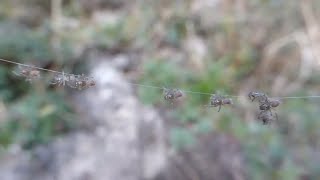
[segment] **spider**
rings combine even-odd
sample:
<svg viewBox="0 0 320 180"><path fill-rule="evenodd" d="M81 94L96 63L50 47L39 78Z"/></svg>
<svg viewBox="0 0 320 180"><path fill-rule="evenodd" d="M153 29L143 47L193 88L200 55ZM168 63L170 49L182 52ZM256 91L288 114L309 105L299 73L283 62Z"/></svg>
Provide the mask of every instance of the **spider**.
<svg viewBox="0 0 320 180"><path fill-rule="evenodd" d="M228 105L233 104L232 99L223 97L224 96L213 94L210 98L210 106L215 107L219 107L218 110L219 113L221 109L221 106L226 105Z"/></svg>
<svg viewBox="0 0 320 180"><path fill-rule="evenodd" d="M267 111L272 109L273 108L277 107L279 106L281 102L279 100L275 99L273 99L267 98L264 102L260 102L259 109L262 110L267 110Z"/></svg>
<svg viewBox="0 0 320 180"><path fill-rule="evenodd" d="M183 92L181 90L177 89L173 89L163 88L164 99L170 101L172 101L179 98L183 96Z"/></svg>
<svg viewBox="0 0 320 180"><path fill-rule="evenodd" d="M249 99L253 102L254 100L258 99L259 102L264 101L268 98L266 94L259 92L253 92L253 91L248 94Z"/></svg>
<svg viewBox="0 0 320 180"><path fill-rule="evenodd" d="M70 80L68 79L70 79L68 75L66 75L63 71L62 74L58 73L57 73L51 81L50 84L56 85L57 84L59 86L65 86L66 82Z"/></svg>
<svg viewBox="0 0 320 180"><path fill-rule="evenodd" d="M86 89L95 85L95 82L93 78L92 77L88 77L83 74L81 75L71 75L69 76L69 80L67 81L66 82L67 85L72 88L77 88L75 89L81 90Z"/></svg>
<svg viewBox="0 0 320 180"><path fill-rule="evenodd" d="M13 71L14 74L21 77L25 77L25 80L29 82L33 82L32 81L40 78L40 71L34 68L30 67L28 67L18 66L18 69L15 71Z"/></svg>

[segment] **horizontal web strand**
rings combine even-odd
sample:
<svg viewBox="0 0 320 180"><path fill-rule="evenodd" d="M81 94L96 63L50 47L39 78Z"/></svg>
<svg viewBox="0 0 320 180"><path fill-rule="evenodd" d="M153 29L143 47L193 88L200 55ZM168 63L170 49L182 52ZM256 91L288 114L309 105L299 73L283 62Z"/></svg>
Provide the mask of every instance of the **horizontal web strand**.
<svg viewBox="0 0 320 180"><path fill-rule="evenodd" d="M71 74L70 74L62 72L39 67L25 64L12 61L0 58L0 61L21 66L37 69L43 71L44 71L61 74L64 75L73 75ZM309 96L288 96L276 97L272 97L270 98L283 99L303 99L316 98L320 98L320 95L313 95ZM136 83L132 83L130 82L127 84L148 88L160 89L164 89L165 87L156 86L152 85L148 85ZM209 93L201 92L186 90L178 89L181 90L183 92L192 94L207 95L213 95L215 94ZM242 96L230 95L226 94L222 96L239 98L240 97L248 97L246 96Z"/></svg>
<svg viewBox="0 0 320 180"><path fill-rule="evenodd" d="M314 95L310 96L289 96L275 97L271 97L269 98L282 99L301 99L316 98L320 98L320 95ZM146 85L142 84L134 83L129 82L128 84L134 85L136 86L147 87L157 89L164 89L164 87L157 86L151 85ZM192 91L180 89L179 90L183 92L192 94L207 95L214 95L214 93L208 93L202 92ZM244 95L241 96L224 94L224 95L221 96L232 97L238 98L243 97L248 97Z"/></svg>
<svg viewBox="0 0 320 180"><path fill-rule="evenodd" d="M12 64L15 64L21 66L32 68L44 71L55 73L67 75L73 75L71 74L70 74L62 72L52 70L38 67L36 66L29 65L20 63L7 60L3 59L0 59L0 61L5 62Z"/></svg>

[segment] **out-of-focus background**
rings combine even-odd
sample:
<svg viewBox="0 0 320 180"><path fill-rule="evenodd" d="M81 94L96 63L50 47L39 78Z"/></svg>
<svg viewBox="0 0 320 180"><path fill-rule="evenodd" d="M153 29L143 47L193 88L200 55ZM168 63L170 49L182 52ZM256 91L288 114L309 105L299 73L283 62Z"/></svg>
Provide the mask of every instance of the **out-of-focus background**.
<svg viewBox="0 0 320 180"><path fill-rule="evenodd" d="M262 91L273 97L284 96L306 96L319 95L320 81L320 1L314 0L142 0L0 0L0 58L65 72L90 75L96 79L96 86L82 91L49 85L47 80L53 75L48 72L40 81L29 83L13 75L14 65L0 62L0 180L191 180L232 179L237 180L256 179L307 180L320 178L320 141L319 98L297 99L283 99L281 105L275 109L279 118L266 126L257 120L258 105L249 101L246 96L249 91ZM163 87L173 87L196 92L230 94L242 97L233 98L233 106L224 106L218 114L217 109L204 106L209 103L210 96L190 93L172 104L164 100L161 89L133 85L128 83L135 83Z"/></svg>

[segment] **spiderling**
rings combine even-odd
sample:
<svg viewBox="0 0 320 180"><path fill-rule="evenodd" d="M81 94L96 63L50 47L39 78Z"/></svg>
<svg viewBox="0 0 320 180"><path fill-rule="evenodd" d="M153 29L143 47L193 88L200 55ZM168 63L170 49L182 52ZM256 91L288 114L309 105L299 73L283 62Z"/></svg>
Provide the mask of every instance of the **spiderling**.
<svg viewBox="0 0 320 180"><path fill-rule="evenodd" d="M210 98L210 105L208 106L217 107L218 107L218 112L220 112L222 106L225 105L229 105L233 104L233 103L232 99L223 97L223 96L217 94L213 94Z"/></svg>
<svg viewBox="0 0 320 180"><path fill-rule="evenodd" d="M55 85L61 86L65 86L67 81L69 80L69 75L66 75L63 71L61 75L61 73L56 73L52 80L51 80L50 84Z"/></svg>
<svg viewBox="0 0 320 180"><path fill-rule="evenodd" d="M164 99L172 102L173 101L176 99L177 99L183 96L183 92L181 90L177 89L175 89L163 88L163 91Z"/></svg>
<svg viewBox="0 0 320 180"><path fill-rule="evenodd" d="M250 92L249 92L248 96L249 98L252 102L256 100L258 100L258 102L264 101L268 98L266 94L260 92L256 92L252 91Z"/></svg>

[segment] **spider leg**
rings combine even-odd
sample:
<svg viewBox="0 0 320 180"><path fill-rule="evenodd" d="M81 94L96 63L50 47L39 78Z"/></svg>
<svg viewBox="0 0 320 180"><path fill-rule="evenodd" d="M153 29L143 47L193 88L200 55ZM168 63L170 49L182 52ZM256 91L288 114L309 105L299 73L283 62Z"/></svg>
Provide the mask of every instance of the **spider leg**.
<svg viewBox="0 0 320 180"><path fill-rule="evenodd" d="M219 106L218 112L220 112L221 108L221 103Z"/></svg>
<svg viewBox="0 0 320 180"><path fill-rule="evenodd" d="M62 75L62 85L65 86L67 79L63 70Z"/></svg>

